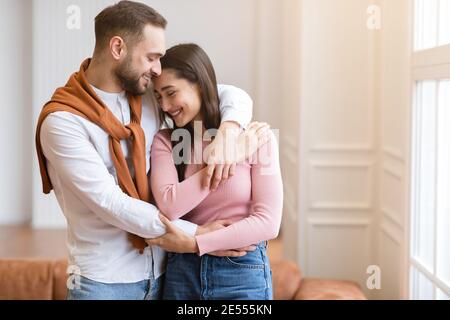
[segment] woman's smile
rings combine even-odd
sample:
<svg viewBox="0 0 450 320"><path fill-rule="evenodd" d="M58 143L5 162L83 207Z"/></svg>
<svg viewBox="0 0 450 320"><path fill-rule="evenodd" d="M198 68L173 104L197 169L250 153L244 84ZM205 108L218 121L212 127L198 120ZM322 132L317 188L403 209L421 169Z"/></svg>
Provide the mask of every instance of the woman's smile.
<svg viewBox="0 0 450 320"><path fill-rule="evenodd" d="M173 118L174 118L181 114L182 112L182 108L180 108L175 111L169 112L169 115Z"/></svg>

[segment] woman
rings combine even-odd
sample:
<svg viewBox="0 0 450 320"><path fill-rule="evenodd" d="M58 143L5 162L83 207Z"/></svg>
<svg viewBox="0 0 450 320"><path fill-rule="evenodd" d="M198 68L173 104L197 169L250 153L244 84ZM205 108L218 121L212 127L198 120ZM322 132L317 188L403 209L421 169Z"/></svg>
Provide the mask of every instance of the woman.
<svg viewBox="0 0 450 320"><path fill-rule="evenodd" d="M162 299L272 299L272 283L270 267L266 252L267 240L277 237L281 221L282 205L282 183L279 165L277 144L274 136L245 162L237 164L234 175L213 191L202 187L201 179L205 173L206 165L195 156L194 147L194 126L203 130L199 136L203 136L205 130L218 128L221 120L215 72L208 56L200 47L194 44L183 44L170 48L161 59L162 74L154 80L155 95L159 103L162 119L169 117L173 122L173 129L162 129L154 138L151 153L151 167L158 169L151 172L151 187L157 204L162 213L171 220L181 218L195 223L199 225L221 219L232 220L233 224L225 228L202 235L196 236L200 254L187 254L169 253ZM239 257L218 257L207 254L219 250L242 248L256 243L256 250ZM171 141L171 134L178 129L177 133L190 133L187 139L182 140L181 145ZM208 141L202 141L203 149L208 145ZM183 161L179 161L180 155Z"/></svg>

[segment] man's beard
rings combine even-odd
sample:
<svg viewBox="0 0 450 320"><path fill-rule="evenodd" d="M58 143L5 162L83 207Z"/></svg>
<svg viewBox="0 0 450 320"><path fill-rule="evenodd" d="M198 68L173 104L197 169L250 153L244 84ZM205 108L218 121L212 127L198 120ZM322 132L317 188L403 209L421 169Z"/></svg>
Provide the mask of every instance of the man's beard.
<svg viewBox="0 0 450 320"><path fill-rule="evenodd" d="M138 73L134 71L131 65L131 59L130 55L125 58L125 60L115 69L114 73L120 82L124 90L134 95L144 95L147 90L147 86L142 89L139 83L141 77Z"/></svg>

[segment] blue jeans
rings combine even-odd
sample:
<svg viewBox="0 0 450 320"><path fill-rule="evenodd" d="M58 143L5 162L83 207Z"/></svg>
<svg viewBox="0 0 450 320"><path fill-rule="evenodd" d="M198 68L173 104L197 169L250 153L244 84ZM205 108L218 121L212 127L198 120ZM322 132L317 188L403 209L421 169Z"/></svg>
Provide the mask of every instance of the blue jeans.
<svg viewBox="0 0 450 320"><path fill-rule="evenodd" d="M236 258L228 257L218 257L207 255L199 256L196 254L183 254L169 253L166 273L163 288L163 299L172 300L210 300L214 299L227 300L272 300L272 280L270 267L266 252L266 243L257 244L256 250L252 252L248 252L245 256Z"/></svg>
<svg viewBox="0 0 450 320"><path fill-rule="evenodd" d="M156 300L161 299L161 286L164 276L162 275L157 279L140 281L135 283L105 283L94 281L82 276L79 279L79 288L68 289L67 296L67 300Z"/></svg>

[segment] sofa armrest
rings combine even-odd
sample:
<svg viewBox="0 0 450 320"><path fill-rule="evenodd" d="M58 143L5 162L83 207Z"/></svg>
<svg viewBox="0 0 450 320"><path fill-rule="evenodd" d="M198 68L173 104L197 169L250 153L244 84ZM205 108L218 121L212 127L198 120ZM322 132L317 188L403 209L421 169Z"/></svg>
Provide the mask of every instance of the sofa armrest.
<svg viewBox="0 0 450 320"><path fill-rule="evenodd" d="M53 273L52 262L48 260L4 259L6 260L0 260L0 299L15 300L51 300L53 296Z"/></svg>
<svg viewBox="0 0 450 320"><path fill-rule="evenodd" d="M304 278L295 296L295 300L365 300L367 299L358 284L352 281L342 280L330 280L322 279Z"/></svg>
<svg viewBox="0 0 450 320"><path fill-rule="evenodd" d="M290 300L294 299L295 295L299 288L301 281L301 272L297 265L293 261L282 260L281 261L271 262L272 275L273 289L273 296L274 300Z"/></svg>
<svg viewBox="0 0 450 320"><path fill-rule="evenodd" d="M66 258L61 260L57 260L52 263L53 273L53 295L52 300L65 300L67 295L67 281L68 277L67 270L68 264Z"/></svg>

